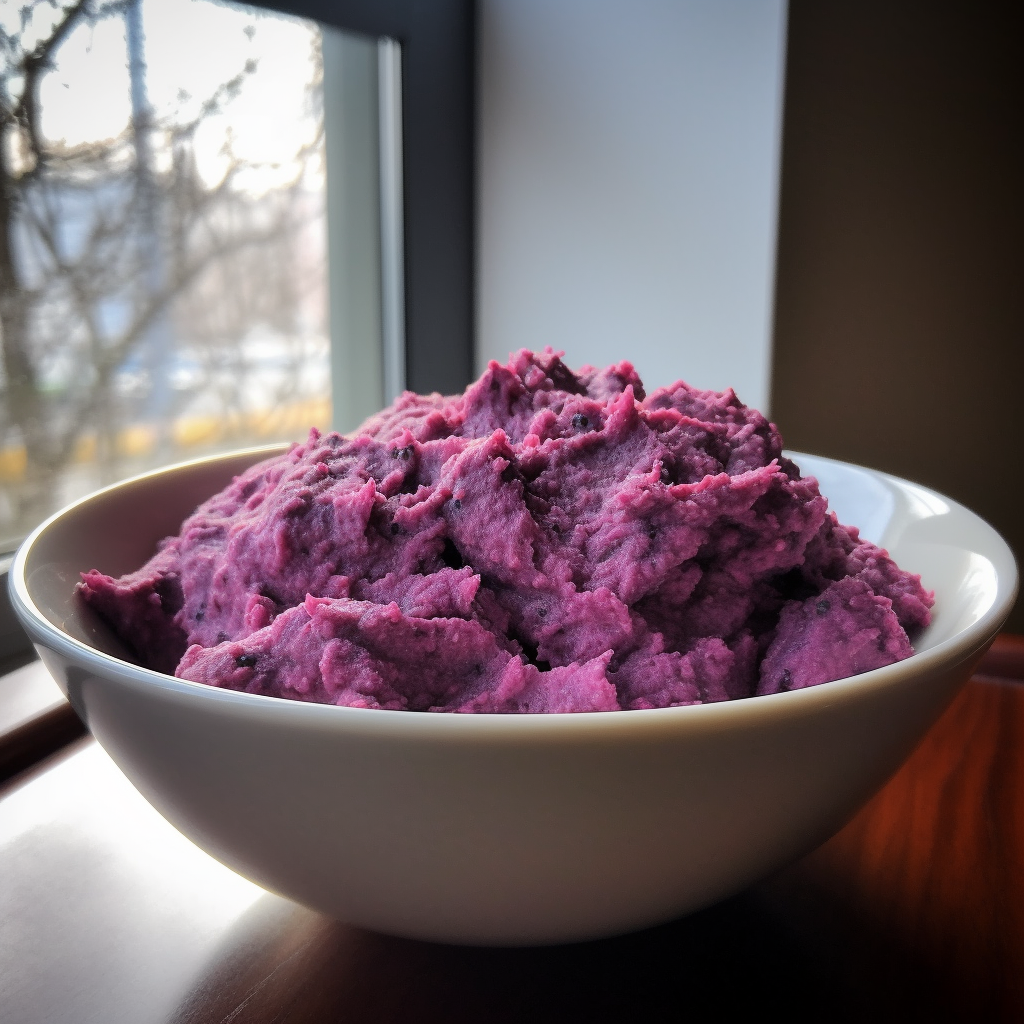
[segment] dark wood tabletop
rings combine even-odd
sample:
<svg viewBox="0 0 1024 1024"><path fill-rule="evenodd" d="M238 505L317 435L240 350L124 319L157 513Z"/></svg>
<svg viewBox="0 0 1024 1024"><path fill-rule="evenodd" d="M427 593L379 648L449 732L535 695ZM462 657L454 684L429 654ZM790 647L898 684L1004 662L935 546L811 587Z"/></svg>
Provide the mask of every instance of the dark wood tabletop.
<svg viewBox="0 0 1024 1024"><path fill-rule="evenodd" d="M18 688L21 711L0 720L0 765L14 738L24 761L36 728L36 762L0 786L0 1020L8 1024L84 1024L480 1021L752 1021L774 1017L794 1021L1007 1021L1024 1019L1024 685L1024 638L1003 636L970 682L889 785L834 839L776 876L710 909L656 929L603 942L539 949L473 949L401 940L354 929L264 892L201 853L155 813L88 736L64 742L54 754L54 724L68 713L37 666L0 677L0 698Z"/></svg>

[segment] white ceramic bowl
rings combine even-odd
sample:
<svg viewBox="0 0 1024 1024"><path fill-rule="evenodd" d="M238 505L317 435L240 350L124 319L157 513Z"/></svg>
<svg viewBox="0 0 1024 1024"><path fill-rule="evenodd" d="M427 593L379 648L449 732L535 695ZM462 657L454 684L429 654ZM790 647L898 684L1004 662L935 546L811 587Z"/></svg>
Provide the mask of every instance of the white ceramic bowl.
<svg viewBox="0 0 1024 1024"><path fill-rule="evenodd" d="M828 838L891 775L970 673L1012 606L1017 577L1013 556L998 534L967 509L929 490L871 470L795 454L805 474L815 475L842 521L858 525L938 594L933 621L906 662L814 688L720 704L632 712L523 716L422 714L313 705L216 689L132 665L107 629L73 595L79 572L95 567L116 575L137 568L197 504L271 449L260 449L175 466L105 489L66 508L37 529L19 551L11 573L13 604L48 667L103 747L157 810L200 847L258 884L356 925L415 938L485 944L552 943L610 935L672 919L737 891Z"/></svg>

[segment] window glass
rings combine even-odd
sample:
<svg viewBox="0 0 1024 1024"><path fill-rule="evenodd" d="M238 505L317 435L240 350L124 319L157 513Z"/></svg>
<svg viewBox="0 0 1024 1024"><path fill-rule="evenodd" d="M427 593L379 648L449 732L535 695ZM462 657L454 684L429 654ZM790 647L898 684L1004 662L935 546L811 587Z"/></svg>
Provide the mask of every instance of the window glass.
<svg viewBox="0 0 1024 1024"><path fill-rule="evenodd" d="M130 0L129 4L1 5L2 177L0 208L0 550L9 549L46 515L83 492L151 466L229 448L301 436L312 425L329 427L331 413L321 32L315 23L243 7L200 0Z"/></svg>

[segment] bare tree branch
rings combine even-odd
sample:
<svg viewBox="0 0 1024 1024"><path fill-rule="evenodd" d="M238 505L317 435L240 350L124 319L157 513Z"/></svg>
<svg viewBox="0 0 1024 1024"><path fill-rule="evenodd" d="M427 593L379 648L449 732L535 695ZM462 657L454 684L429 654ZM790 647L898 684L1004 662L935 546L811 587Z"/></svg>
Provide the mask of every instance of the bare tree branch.
<svg viewBox="0 0 1024 1024"><path fill-rule="evenodd" d="M33 172L45 163L46 153L41 131L41 118L39 104L39 88L42 76L53 68L53 56L80 20L86 17L91 8L91 0L78 0L63 9L63 15L49 35L40 41L32 52L23 55L21 65L24 81L21 97L14 108L13 115L27 137L30 149L34 156Z"/></svg>

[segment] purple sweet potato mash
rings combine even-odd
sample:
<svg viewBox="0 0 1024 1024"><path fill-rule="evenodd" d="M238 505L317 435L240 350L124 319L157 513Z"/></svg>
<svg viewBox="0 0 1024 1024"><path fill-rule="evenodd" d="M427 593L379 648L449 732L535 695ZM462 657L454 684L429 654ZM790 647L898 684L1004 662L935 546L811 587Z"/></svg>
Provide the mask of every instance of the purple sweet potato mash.
<svg viewBox="0 0 1024 1024"><path fill-rule="evenodd" d="M356 707L457 712L558 712L653 708L717 701L811 686L889 664L913 653L907 633L927 624L933 597L878 548L837 522L816 484L783 455L777 428L729 392L699 391L681 382L647 395L630 363L572 373L550 349L539 355L522 350L506 367L495 363L460 397L405 395L349 437L312 431L307 442L251 468L196 510L143 568L118 580L94 571L84 574L80 592L147 666L192 680L253 693Z"/></svg>

